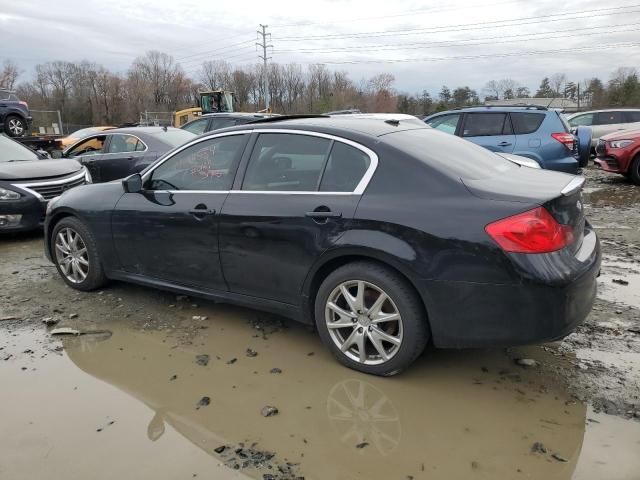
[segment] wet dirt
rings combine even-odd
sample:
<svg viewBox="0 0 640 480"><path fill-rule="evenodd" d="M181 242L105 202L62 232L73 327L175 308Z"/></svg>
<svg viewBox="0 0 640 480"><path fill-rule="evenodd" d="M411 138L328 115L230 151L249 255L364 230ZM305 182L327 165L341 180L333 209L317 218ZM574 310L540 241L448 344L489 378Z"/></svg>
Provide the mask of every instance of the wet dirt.
<svg viewBox="0 0 640 480"><path fill-rule="evenodd" d="M640 303L637 296L640 261L640 217L633 186L597 171L588 171L589 189L585 196L587 214L598 230L605 254L599 297L589 320L563 342L508 350L427 351L404 375L384 379L355 373L334 362L315 334L294 323L256 311L191 299L137 286L114 283L100 292L80 293L66 287L43 256L39 234L0 239L0 318L14 318L0 321L0 425L0 479L106 479L119 478L190 479L194 478L315 479L461 479L465 478L640 479ZM53 327L78 329L79 336L51 336ZM261 414L266 406L276 407L279 413L267 417ZM532 368L515 364L521 358L536 360ZM41 322L48 317L61 321L51 328ZM619 203L599 193L630 199ZM612 278L628 281L628 286L613 282Z"/></svg>

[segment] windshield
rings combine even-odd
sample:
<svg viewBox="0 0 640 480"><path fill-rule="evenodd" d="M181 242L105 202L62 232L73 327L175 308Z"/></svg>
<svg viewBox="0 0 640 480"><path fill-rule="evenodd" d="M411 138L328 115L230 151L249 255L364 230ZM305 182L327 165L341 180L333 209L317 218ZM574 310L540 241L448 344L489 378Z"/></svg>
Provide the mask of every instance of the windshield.
<svg viewBox="0 0 640 480"><path fill-rule="evenodd" d="M175 147L181 145L192 139L196 136L195 134L186 130L178 129L167 129L166 131L162 130L156 133L152 134L166 144Z"/></svg>
<svg viewBox="0 0 640 480"><path fill-rule="evenodd" d="M3 135L0 135L0 162L21 161L39 160L39 158L34 152L15 141Z"/></svg>

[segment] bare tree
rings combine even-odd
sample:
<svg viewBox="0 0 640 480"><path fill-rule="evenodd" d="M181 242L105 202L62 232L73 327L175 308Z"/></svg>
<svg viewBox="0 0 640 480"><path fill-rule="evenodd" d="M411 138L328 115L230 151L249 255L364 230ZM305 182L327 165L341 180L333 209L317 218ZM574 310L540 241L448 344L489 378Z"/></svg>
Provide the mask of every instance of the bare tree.
<svg viewBox="0 0 640 480"><path fill-rule="evenodd" d="M228 62L221 60L216 61L205 61L200 68L198 74L198 78L205 88L209 90L224 89L229 89L232 81L232 67Z"/></svg>
<svg viewBox="0 0 640 480"><path fill-rule="evenodd" d="M5 60L3 64L2 69L0 72L0 87L6 88L12 90L15 88L17 79L20 74L17 64L11 60Z"/></svg>
<svg viewBox="0 0 640 480"><path fill-rule="evenodd" d="M550 86L554 93L555 97L561 97L563 92L563 88L565 84L567 79L566 74L562 73L556 73L550 77L549 82Z"/></svg>

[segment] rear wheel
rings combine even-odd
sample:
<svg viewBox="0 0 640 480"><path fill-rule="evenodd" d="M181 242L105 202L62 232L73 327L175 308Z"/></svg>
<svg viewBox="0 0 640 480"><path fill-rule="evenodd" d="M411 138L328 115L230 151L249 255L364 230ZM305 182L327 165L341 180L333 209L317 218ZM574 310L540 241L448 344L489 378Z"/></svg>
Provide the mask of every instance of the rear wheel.
<svg viewBox="0 0 640 480"><path fill-rule="evenodd" d="M26 135L27 131L27 125L25 121L20 117L16 115L8 115L5 120L5 131L8 136L13 137L21 137Z"/></svg>
<svg viewBox="0 0 640 480"><path fill-rule="evenodd" d="M353 369L371 374L386 376L397 374L414 362L424 349L429 339L429 331L426 316L420 299L409 283L401 275L381 265L365 262L355 262L339 268L327 277L318 290L315 305L315 321L322 340L341 363Z"/></svg>
<svg viewBox="0 0 640 480"><path fill-rule="evenodd" d="M51 249L54 262L59 273L67 285L79 290L86 291L92 290L100 287L106 283L106 279L104 275L95 240L92 234L81 221L73 217L68 217L63 219L54 227L51 238Z"/></svg>
<svg viewBox="0 0 640 480"><path fill-rule="evenodd" d="M640 185L640 154L637 154L631 164L630 169L628 173L628 177L635 185Z"/></svg>

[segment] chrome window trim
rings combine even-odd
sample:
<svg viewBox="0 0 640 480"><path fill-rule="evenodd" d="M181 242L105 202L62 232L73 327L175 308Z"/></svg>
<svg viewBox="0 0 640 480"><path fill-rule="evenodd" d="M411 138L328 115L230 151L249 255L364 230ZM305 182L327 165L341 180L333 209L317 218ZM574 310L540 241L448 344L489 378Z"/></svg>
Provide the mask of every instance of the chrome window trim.
<svg viewBox="0 0 640 480"><path fill-rule="evenodd" d="M106 133L94 134L90 136L84 138L73 144L63 151L63 155L65 155L70 151L77 145L85 141L102 136L113 135L131 136L135 138L145 146L145 150L138 150L123 152L112 152L108 153L102 152L97 153L94 155L108 155L128 153L143 153L148 151L149 149L148 145L137 136L133 134L129 133L119 133ZM68 158L74 158L84 156L82 155L75 155ZM110 132L107 130L103 132Z"/></svg>
<svg viewBox="0 0 640 480"><path fill-rule="evenodd" d="M56 180L35 182L11 184L14 187L33 195L43 202L46 201L43 196L36 191L30 188L41 186L51 186L63 184L75 181L83 178L87 180L86 171L87 170L83 168L79 173L71 177L67 177L63 179Z"/></svg>
<svg viewBox="0 0 640 480"><path fill-rule="evenodd" d="M304 135L318 137L336 141L349 145L363 152L369 156L370 160L370 164L367 170L354 190L350 192L308 191L300 191L242 190L234 189L226 191L210 190L160 190L171 193L210 193L253 194L298 195L362 195L366 189L378 166L379 162L379 158L375 152L367 147L351 140L335 135L305 130L252 128L252 129L220 133L197 138L184 145L156 164L142 176L143 184L146 182L153 171L165 162L169 160L182 151L194 145L211 139L234 135L257 133L278 133Z"/></svg>

